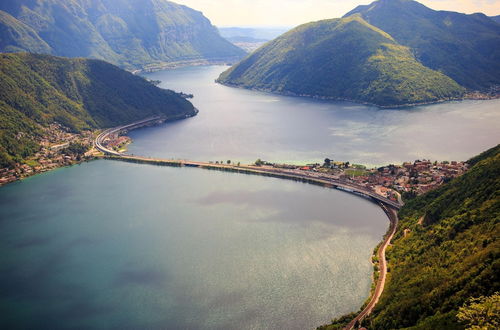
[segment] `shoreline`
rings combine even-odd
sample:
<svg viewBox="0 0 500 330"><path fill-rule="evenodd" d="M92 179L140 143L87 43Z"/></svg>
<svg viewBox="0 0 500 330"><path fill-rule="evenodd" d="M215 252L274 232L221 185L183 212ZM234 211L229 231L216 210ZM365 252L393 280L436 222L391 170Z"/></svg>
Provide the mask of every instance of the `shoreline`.
<svg viewBox="0 0 500 330"><path fill-rule="evenodd" d="M271 89L250 87L227 83L222 82L216 79L215 83L228 87L255 91L267 93L274 95L294 97L318 100L340 102L347 102L362 105L376 107L380 109L397 109L410 108L419 106L439 104L456 101L465 101L469 100L484 101L500 99L500 92L497 92L493 95L491 95L475 91L467 92L461 97L450 98L414 103L409 103L397 105L380 105L373 103L360 100L338 97L332 97L316 95L303 94L299 94L291 92L278 92ZM477 94L477 96L473 96L473 94Z"/></svg>
<svg viewBox="0 0 500 330"><path fill-rule="evenodd" d="M358 312L357 316L348 323L344 330L349 330L353 329L356 323L360 323L363 319L371 313L378 302L384 290L387 277L387 270L386 249L390 244L397 230L397 226L399 221L397 212L392 209L388 209L385 205L380 205L389 219L390 225L378 249L376 254L378 258L379 271L378 272L379 275L377 280L374 279L375 271L374 269L372 282L375 284L375 289L371 292L367 305Z"/></svg>
<svg viewBox="0 0 500 330"><path fill-rule="evenodd" d="M204 59L182 60L170 62L161 62L147 66L142 67L134 70L130 70L131 74L138 75L145 73L151 73L160 71L165 70L170 70L180 68L189 67L206 66L219 65L230 66L234 63L239 61L242 59L234 56L229 58L213 59Z"/></svg>
<svg viewBox="0 0 500 330"><path fill-rule="evenodd" d="M93 160L104 158L104 155L95 146L94 141L97 136L110 129L103 128L94 130L89 133L92 137L92 143L88 144L92 146L84 153L74 157L70 160L66 160L61 163L51 163L50 166L41 168L36 170L25 163L20 163L12 170L15 171L16 169L20 172L16 172L16 177L8 176L4 177L0 176L0 179L4 178L6 179L0 182L0 188L14 182L18 182L30 177L49 172L60 168L69 167ZM190 118L197 115L199 111L195 106L192 113L177 115L170 117L159 116L152 125L149 121L146 125L140 126L135 128L162 124L168 122ZM9 168L0 168L0 173L9 171ZM130 140L123 146L126 150L127 146L133 142ZM25 171L26 167L30 167L30 171ZM63 153L61 157L64 157Z"/></svg>

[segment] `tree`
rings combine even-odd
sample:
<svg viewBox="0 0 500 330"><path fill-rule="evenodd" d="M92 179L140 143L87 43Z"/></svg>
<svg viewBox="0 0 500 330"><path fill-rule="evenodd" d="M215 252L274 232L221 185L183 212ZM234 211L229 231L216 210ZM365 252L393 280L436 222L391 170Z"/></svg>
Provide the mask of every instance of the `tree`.
<svg viewBox="0 0 500 330"><path fill-rule="evenodd" d="M228 165L231 164L231 160L227 160L227 163Z"/></svg>
<svg viewBox="0 0 500 330"><path fill-rule="evenodd" d="M329 158L325 158L323 167L330 167L331 165L331 160Z"/></svg>
<svg viewBox="0 0 500 330"><path fill-rule="evenodd" d="M500 329L500 294L498 292L489 297L471 298L464 306L460 307L459 311L457 314L457 318L461 321L468 324L468 329Z"/></svg>
<svg viewBox="0 0 500 330"><path fill-rule="evenodd" d="M256 160L255 163L256 166L262 166L263 164L263 162L260 158Z"/></svg>

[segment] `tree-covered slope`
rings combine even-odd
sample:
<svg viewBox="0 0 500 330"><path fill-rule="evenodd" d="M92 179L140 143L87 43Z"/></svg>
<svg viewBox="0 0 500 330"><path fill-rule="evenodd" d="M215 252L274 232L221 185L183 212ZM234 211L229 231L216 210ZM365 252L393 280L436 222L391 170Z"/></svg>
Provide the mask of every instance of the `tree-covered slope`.
<svg viewBox="0 0 500 330"><path fill-rule="evenodd" d="M221 37L218 31L202 13L181 5L164 0L95 0L91 1L81 0L13 0L0 2L0 51L6 52L19 51L38 52L70 57L86 57L102 59L129 69L141 68L148 65L180 61L201 60L221 60L238 58L244 55L243 51Z"/></svg>
<svg viewBox="0 0 500 330"><path fill-rule="evenodd" d="M217 81L224 84L284 93L360 101L387 106L427 102L456 97L463 93L463 89L451 79L440 73L423 66L415 59L408 48L400 45L388 34L364 21L360 16L354 15L348 18L327 20L306 24L292 30L267 44L222 74Z"/></svg>
<svg viewBox="0 0 500 330"><path fill-rule="evenodd" d="M463 86L472 89L484 89L496 84L500 84L500 25L483 14L475 14L469 15L446 11L435 11L413 0L378 0L369 5L359 6L345 16L360 14L366 21L390 34L398 43L410 47L418 60L427 67L440 71L450 77Z"/></svg>
<svg viewBox="0 0 500 330"><path fill-rule="evenodd" d="M401 210L399 228L388 254L390 272L384 292L367 324L369 329L462 329L467 325L459 322L456 315L459 309L471 298L491 296L500 289L500 145L469 161L472 167L467 173L436 190L409 201Z"/></svg>
<svg viewBox="0 0 500 330"><path fill-rule="evenodd" d="M156 115L164 115L168 117L175 117L194 114L195 110L191 103L172 91L161 89L141 78L100 60L72 59L24 53L0 54L0 166L5 166L13 161L17 161L33 153L38 148L34 138L39 134L42 128L55 121L76 132L87 129L115 126Z"/></svg>

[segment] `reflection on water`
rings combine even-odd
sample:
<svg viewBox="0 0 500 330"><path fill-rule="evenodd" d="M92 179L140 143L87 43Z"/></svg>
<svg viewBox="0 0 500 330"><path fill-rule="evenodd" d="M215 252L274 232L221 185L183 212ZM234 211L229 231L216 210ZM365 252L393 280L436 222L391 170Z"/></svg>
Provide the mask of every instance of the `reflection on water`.
<svg viewBox="0 0 500 330"><path fill-rule="evenodd" d="M201 160L228 160L252 162L259 158L272 161L302 162L307 161L321 161L325 158L376 165L428 158L435 160L465 160L497 144L500 139L500 100L454 102L410 108L384 110L372 107L343 102L330 102L294 97L285 97L223 86L213 82L226 67L210 66L185 68L148 74L147 78L164 81L160 86L194 94L193 104L201 110L197 117L154 128L135 131L131 135L135 140L130 149L133 154Z"/></svg>
<svg viewBox="0 0 500 330"><path fill-rule="evenodd" d="M380 208L365 199L338 191L279 179L185 168L168 168L108 161L96 161L33 177L0 189L0 302L2 313L0 328L95 329L261 329L269 328L298 329L313 328L338 315L357 310L369 294L371 270L370 257L373 248L380 240L389 223Z"/></svg>

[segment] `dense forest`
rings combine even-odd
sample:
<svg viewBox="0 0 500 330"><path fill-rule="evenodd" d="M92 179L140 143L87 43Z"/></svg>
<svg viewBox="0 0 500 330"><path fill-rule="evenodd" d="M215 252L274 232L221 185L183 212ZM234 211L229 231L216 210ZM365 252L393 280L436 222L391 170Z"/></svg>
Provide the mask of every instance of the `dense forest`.
<svg viewBox="0 0 500 330"><path fill-rule="evenodd" d="M158 88L141 77L134 75L108 63L98 60L60 58L47 55L38 55L23 53L16 54L0 54L0 138L0 166L4 167L31 155L38 149L37 138L41 133L41 128L55 122L75 132L103 127L110 127L156 115L171 117L195 114L193 105L175 92Z"/></svg>
<svg viewBox="0 0 500 330"><path fill-rule="evenodd" d="M470 15L454 12L433 10L413 0L380 0L368 5L358 7L344 16L346 17L357 14L361 15L366 21L388 33L399 43L410 48L421 63L430 68L442 72L466 88L477 90L486 89L494 85L500 84L500 24L483 14L479 13Z"/></svg>
<svg viewBox="0 0 500 330"><path fill-rule="evenodd" d="M483 329L494 329L493 324L500 321L499 305L483 306L483 317L487 311L489 316L481 318L481 313L473 318L475 305L492 300L498 301L500 289L500 145L468 161L471 167L463 176L455 179L436 190L408 201L399 213L400 220L399 227L391 246L387 249L388 267L389 271L385 289L371 316L362 323L369 329L463 329L482 322ZM324 327L331 329L341 328L342 322L336 322L337 326ZM490 327L485 327L489 321Z"/></svg>
<svg viewBox="0 0 500 330"><path fill-rule="evenodd" d="M459 13L433 10L413 0L378 0L369 5L359 6L342 18L309 23L292 30L267 44L222 74L218 81L223 84L286 94L363 102L384 106L394 106L431 102L462 97L466 91L480 91L488 94L500 84L500 25L493 19L481 14L468 15Z"/></svg>
<svg viewBox="0 0 500 330"><path fill-rule="evenodd" d="M291 94L323 97L359 101L386 106L426 102L459 97L465 90L445 75L421 65L413 56L410 49L397 43L391 36L366 22L358 14L346 18L327 20L302 25L267 44L238 64L221 74L218 81L224 84Z"/></svg>

